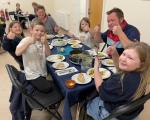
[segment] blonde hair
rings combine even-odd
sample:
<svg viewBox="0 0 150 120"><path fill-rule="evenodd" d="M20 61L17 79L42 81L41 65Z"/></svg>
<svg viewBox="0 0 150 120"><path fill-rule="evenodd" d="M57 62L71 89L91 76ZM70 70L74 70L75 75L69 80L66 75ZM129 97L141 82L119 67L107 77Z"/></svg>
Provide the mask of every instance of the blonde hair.
<svg viewBox="0 0 150 120"><path fill-rule="evenodd" d="M140 68L139 68L134 71L140 72L141 80L138 88L135 93L132 97L132 100L134 100L140 97L145 94L147 85L149 80L150 66L150 46L147 44L143 42L137 42L135 43L134 43L128 46L126 49L135 49L135 50L137 53L139 57L141 64ZM124 72L121 73L125 74Z"/></svg>

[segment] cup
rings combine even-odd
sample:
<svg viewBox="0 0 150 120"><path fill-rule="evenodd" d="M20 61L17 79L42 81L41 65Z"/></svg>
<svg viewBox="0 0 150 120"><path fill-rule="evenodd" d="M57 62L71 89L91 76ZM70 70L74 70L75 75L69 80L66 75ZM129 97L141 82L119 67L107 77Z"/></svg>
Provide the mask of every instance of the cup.
<svg viewBox="0 0 150 120"><path fill-rule="evenodd" d="M92 64L93 58L89 55L83 55L81 65L81 70L82 72L86 72L89 68L92 68Z"/></svg>

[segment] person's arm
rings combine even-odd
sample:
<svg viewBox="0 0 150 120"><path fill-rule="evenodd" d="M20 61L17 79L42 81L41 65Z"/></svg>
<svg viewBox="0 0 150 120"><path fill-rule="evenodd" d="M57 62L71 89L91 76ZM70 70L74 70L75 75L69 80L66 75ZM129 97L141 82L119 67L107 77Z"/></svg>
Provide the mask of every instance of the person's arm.
<svg viewBox="0 0 150 120"><path fill-rule="evenodd" d="M100 25L98 25L96 26L95 27L93 31L93 36L94 40L99 41L101 44L103 41L101 37L100 29Z"/></svg>
<svg viewBox="0 0 150 120"><path fill-rule="evenodd" d="M119 67L119 63L118 65L119 61L119 55L115 47L116 46L109 46L107 49L107 54L111 56L113 60L113 62L116 68L118 69Z"/></svg>
<svg viewBox="0 0 150 120"><path fill-rule="evenodd" d="M18 45L16 49L15 54L18 56L22 55L31 44L35 43L35 40L34 40L30 38L24 38Z"/></svg>
<svg viewBox="0 0 150 120"><path fill-rule="evenodd" d="M95 57L94 70L94 80L97 91L99 91L99 85L100 87L103 81L102 77L99 71L99 67L100 61L98 58L99 57Z"/></svg>
<svg viewBox="0 0 150 120"><path fill-rule="evenodd" d="M120 26L114 26L112 32L113 30L113 33L117 35L119 38L123 46L123 48L126 48L129 44L133 43L126 35L122 30Z"/></svg>
<svg viewBox="0 0 150 120"><path fill-rule="evenodd" d="M51 53L50 49L46 35L45 35L41 38L41 42L45 45L45 52L46 56L49 56Z"/></svg>

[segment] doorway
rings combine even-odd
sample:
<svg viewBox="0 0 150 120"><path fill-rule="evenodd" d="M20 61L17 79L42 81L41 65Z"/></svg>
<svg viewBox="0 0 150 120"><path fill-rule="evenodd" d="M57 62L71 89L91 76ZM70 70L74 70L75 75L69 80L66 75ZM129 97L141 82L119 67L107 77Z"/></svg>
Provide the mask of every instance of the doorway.
<svg viewBox="0 0 150 120"><path fill-rule="evenodd" d="M90 20L91 26L91 28L93 28L97 25L99 25L97 24L101 25L102 14L103 4L103 0L89 0L88 11L88 15Z"/></svg>

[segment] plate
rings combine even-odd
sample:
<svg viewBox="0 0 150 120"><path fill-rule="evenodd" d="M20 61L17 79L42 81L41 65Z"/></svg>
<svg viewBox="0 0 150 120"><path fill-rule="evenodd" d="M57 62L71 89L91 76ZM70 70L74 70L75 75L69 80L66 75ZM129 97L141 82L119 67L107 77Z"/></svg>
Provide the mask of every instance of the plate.
<svg viewBox="0 0 150 120"><path fill-rule="evenodd" d="M72 44L73 45L74 44L78 44L82 42L78 40L70 40L69 39L68 44Z"/></svg>
<svg viewBox="0 0 150 120"><path fill-rule="evenodd" d="M102 76L102 79L106 79L110 77L111 76L111 72L108 70L104 68L99 68L99 70ZM89 68L91 69L88 69L87 73L90 77L94 78L94 68Z"/></svg>
<svg viewBox="0 0 150 120"><path fill-rule="evenodd" d="M102 64L106 66L114 66L113 60L111 59L104 59L103 61L102 59Z"/></svg>
<svg viewBox="0 0 150 120"><path fill-rule="evenodd" d="M65 34L58 34L54 36L56 37L60 37L60 38L65 36L63 35Z"/></svg>
<svg viewBox="0 0 150 120"><path fill-rule="evenodd" d="M81 48L83 46L80 44L72 44L71 47L74 48Z"/></svg>
<svg viewBox="0 0 150 120"><path fill-rule="evenodd" d="M47 34L47 39L53 39L55 36L51 34Z"/></svg>
<svg viewBox="0 0 150 120"><path fill-rule="evenodd" d="M117 71L116 67L109 67L107 68L113 72L113 73L117 73Z"/></svg>
<svg viewBox="0 0 150 120"><path fill-rule="evenodd" d="M64 60L66 58L62 55L56 54L55 55L51 55L47 57L47 61L52 62L60 62Z"/></svg>
<svg viewBox="0 0 150 120"><path fill-rule="evenodd" d="M51 45L56 46L65 46L67 43L67 41L63 39L53 39Z"/></svg>
<svg viewBox="0 0 150 120"><path fill-rule="evenodd" d="M106 53L98 51L100 52L97 53L98 57L100 57L102 59L109 57L108 56Z"/></svg>
<svg viewBox="0 0 150 120"><path fill-rule="evenodd" d="M69 65L67 62L57 62L53 64L52 63L52 67L56 69L64 69L70 66Z"/></svg>
<svg viewBox="0 0 150 120"><path fill-rule="evenodd" d="M90 82L92 81L90 80L92 80L90 76L85 73L79 73L74 75L73 75L71 79L75 81L76 83L81 84L86 84Z"/></svg>

